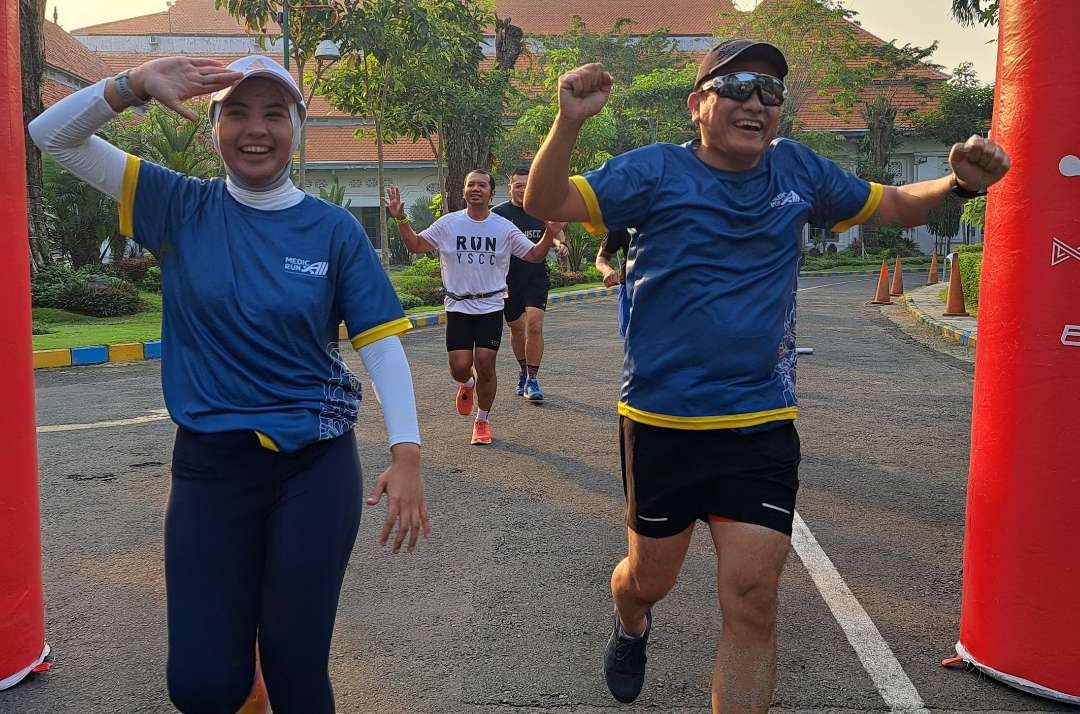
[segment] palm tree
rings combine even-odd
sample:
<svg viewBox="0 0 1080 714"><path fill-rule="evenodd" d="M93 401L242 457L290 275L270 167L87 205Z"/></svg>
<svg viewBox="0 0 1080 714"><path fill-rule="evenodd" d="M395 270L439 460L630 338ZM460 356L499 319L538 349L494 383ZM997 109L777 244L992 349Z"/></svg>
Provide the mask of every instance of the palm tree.
<svg viewBox="0 0 1080 714"><path fill-rule="evenodd" d="M205 103L192 107L200 119L194 123L154 104L141 121L133 116L128 117L126 125L117 132L116 141L123 148L131 153L183 174L203 178L222 176L223 168L220 157L213 147Z"/></svg>

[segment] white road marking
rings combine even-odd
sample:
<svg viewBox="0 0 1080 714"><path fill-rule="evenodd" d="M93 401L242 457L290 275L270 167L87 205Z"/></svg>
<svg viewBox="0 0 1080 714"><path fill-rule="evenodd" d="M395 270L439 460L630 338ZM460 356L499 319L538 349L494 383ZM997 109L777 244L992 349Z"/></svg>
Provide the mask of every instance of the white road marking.
<svg viewBox="0 0 1080 714"><path fill-rule="evenodd" d="M924 703L916 689L869 616L854 596L797 511L793 523L792 544L856 653L890 710L928 714Z"/></svg>
<svg viewBox="0 0 1080 714"><path fill-rule="evenodd" d="M813 290L858 282L867 282L872 279L876 279L875 276L865 275L861 279L851 280L847 280L833 283L818 285L802 288L798 288L796 292L804 292Z"/></svg>
<svg viewBox="0 0 1080 714"><path fill-rule="evenodd" d="M47 433L106 428L134 425L171 419L166 409L158 409L145 416L126 419L102 421L98 422L74 424L41 426L37 427L37 433Z"/></svg>

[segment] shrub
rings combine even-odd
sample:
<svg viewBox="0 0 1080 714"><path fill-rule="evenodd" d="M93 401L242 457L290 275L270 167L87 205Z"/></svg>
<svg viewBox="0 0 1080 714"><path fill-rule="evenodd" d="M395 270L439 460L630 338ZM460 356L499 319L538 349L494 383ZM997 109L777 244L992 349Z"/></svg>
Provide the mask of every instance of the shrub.
<svg viewBox="0 0 1080 714"><path fill-rule="evenodd" d="M99 317L110 317L134 314L143 309L144 304L134 285L124 282L117 283L102 281L96 282L72 283L61 293L57 307L81 314Z"/></svg>
<svg viewBox="0 0 1080 714"><path fill-rule="evenodd" d="M32 323L32 335L41 335L53 332L46 323L42 321L34 320Z"/></svg>
<svg viewBox="0 0 1080 714"><path fill-rule="evenodd" d="M968 311L978 311L981 269L983 257L982 244L958 246L956 250L965 301Z"/></svg>
<svg viewBox="0 0 1080 714"><path fill-rule="evenodd" d="M398 293L398 297L404 311L420 307L426 304L420 297L409 293Z"/></svg>
<svg viewBox="0 0 1080 714"><path fill-rule="evenodd" d="M141 283L145 280L150 269L158 265L157 260L151 256L145 257L133 257L112 263L109 267L111 272L121 277L129 282L137 285Z"/></svg>
<svg viewBox="0 0 1080 714"><path fill-rule="evenodd" d="M898 226L890 224L879 227L878 239L881 249L878 259L887 258L916 256L923 255L915 242L906 237L902 229Z"/></svg>
<svg viewBox="0 0 1080 714"><path fill-rule="evenodd" d="M548 273L550 284L552 288L563 287L567 285L565 274L557 265L547 262L546 266Z"/></svg>
<svg viewBox="0 0 1080 714"><path fill-rule="evenodd" d="M419 257L412 261L412 263L403 269L400 274L402 275L439 278L441 281L441 267L439 259L434 257Z"/></svg>
<svg viewBox="0 0 1080 714"><path fill-rule="evenodd" d="M52 265L42 269L32 276L31 287L32 303L34 307L61 307L58 299L67 287L74 284L86 284L88 277L86 273L77 269L61 265Z"/></svg>
<svg viewBox="0 0 1080 714"><path fill-rule="evenodd" d="M603 278L601 272L595 267L594 263L586 266L583 272L584 282L602 282Z"/></svg>
<svg viewBox="0 0 1080 714"><path fill-rule="evenodd" d="M441 281L437 278L414 275L400 275L392 277L392 282L398 294L408 294L413 295L421 299L423 305L436 305L441 303L445 294Z"/></svg>
<svg viewBox="0 0 1080 714"><path fill-rule="evenodd" d="M161 283L161 270L159 266L155 265L149 268L144 278L140 283L140 287L145 291L160 293L162 288Z"/></svg>

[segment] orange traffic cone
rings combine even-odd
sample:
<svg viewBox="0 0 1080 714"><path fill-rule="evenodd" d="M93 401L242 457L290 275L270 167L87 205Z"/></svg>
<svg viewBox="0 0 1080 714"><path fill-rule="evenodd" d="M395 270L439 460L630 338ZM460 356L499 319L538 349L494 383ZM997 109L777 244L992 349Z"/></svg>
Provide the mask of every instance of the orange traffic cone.
<svg viewBox="0 0 1080 714"><path fill-rule="evenodd" d="M269 700L257 654L256 659L255 677L249 697L238 711L237 714L266 714L269 710Z"/></svg>
<svg viewBox="0 0 1080 714"><path fill-rule="evenodd" d="M932 255L927 282L926 285L932 285L939 282L937 257L936 250Z"/></svg>
<svg viewBox="0 0 1080 714"><path fill-rule="evenodd" d="M950 264L950 274L946 306L942 316L968 316L964 299L961 277L958 262L958 256L953 254Z"/></svg>
<svg viewBox="0 0 1080 714"><path fill-rule="evenodd" d="M881 268L875 298L868 304L877 305L882 305L893 304L889 294L889 273L887 261L883 259Z"/></svg>
<svg viewBox="0 0 1080 714"><path fill-rule="evenodd" d="M890 295L895 296L903 295L904 291L901 261L901 257L897 256Z"/></svg>

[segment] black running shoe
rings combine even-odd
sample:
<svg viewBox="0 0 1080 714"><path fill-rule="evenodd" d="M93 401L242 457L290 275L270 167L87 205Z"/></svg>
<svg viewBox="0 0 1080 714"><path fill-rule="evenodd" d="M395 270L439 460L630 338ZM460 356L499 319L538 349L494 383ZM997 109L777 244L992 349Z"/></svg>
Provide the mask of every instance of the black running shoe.
<svg viewBox="0 0 1080 714"><path fill-rule="evenodd" d="M650 611L646 611L647 624L644 633L638 638L630 638L620 635L618 616L614 617L613 630L605 649L604 660L604 668L607 685L614 698L623 703L633 702L639 695L644 683L646 664L646 647L652 620Z"/></svg>

